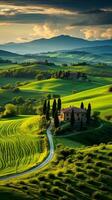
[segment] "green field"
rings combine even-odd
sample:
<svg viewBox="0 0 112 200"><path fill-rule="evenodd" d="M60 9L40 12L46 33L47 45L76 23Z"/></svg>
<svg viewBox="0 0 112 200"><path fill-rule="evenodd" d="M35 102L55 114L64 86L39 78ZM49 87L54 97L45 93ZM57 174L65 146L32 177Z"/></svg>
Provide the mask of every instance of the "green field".
<svg viewBox="0 0 112 200"><path fill-rule="evenodd" d="M109 82L109 84L112 83L111 79L109 78L102 78L102 80L101 81L101 77L94 77L91 82L70 80L55 79L51 79L42 81L33 82L29 84L22 87L21 86L22 91L29 91L31 92L32 90L36 92L36 91L46 93L51 93L58 94L62 96L62 99L63 107L76 106L80 107L80 103L83 101L86 107L90 102L92 105L92 109L101 112L101 117L105 118L104 117L105 115L112 114L112 106L111 102L112 98L112 93L108 92L109 88L111 85L107 85ZM74 90L76 94L72 94L73 92Z"/></svg>
<svg viewBox="0 0 112 200"><path fill-rule="evenodd" d="M67 95L72 94L73 91L77 91L75 92L86 90L90 88L98 87L100 85L96 82L89 82L83 81L69 80L57 79L53 78L51 79L39 81L33 81L33 82L21 87L20 89L26 91L32 91L32 90L36 92L37 90L37 92L50 93L58 94L62 96L66 96Z"/></svg>
<svg viewBox="0 0 112 200"><path fill-rule="evenodd" d="M110 86L111 85L108 85L104 86L93 89L83 91L76 94L70 95L62 98L63 106L64 107L73 106L77 106L78 108L83 100L85 106L87 107L88 103L91 103L92 107L92 109L96 111L100 111L101 112L101 116L104 117L104 115L112 114L112 102L111 104L112 97L112 93L108 91L108 90Z"/></svg>
<svg viewBox="0 0 112 200"><path fill-rule="evenodd" d="M47 153L47 148L48 147L44 146L45 135L44 138L41 138L41 135L38 134L40 130L39 129L39 125L40 117L38 116L30 116L24 117L26 116L21 116L13 119L4 119L0 120L0 143L1 147L0 160L0 176L1 176L12 173L19 172L26 170L32 167L36 164L40 162L46 157ZM44 149L41 147L40 140L42 140Z"/></svg>

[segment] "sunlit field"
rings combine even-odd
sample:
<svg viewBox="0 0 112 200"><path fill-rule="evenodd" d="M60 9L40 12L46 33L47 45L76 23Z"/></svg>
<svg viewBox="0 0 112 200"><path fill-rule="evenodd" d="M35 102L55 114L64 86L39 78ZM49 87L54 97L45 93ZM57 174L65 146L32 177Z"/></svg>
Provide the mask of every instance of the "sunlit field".
<svg viewBox="0 0 112 200"><path fill-rule="evenodd" d="M1 148L0 146L1 151L0 156L0 176L1 176L13 173L24 171L34 166L43 160L47 155L47 148L45 142L45 136L42 137L39 133L39 125L40 117L38 116L30 116L24 117L26 116L22 116L11 119L2 119L0 122L0 142ZM44 144L41 146L42 142Z"/></svg>

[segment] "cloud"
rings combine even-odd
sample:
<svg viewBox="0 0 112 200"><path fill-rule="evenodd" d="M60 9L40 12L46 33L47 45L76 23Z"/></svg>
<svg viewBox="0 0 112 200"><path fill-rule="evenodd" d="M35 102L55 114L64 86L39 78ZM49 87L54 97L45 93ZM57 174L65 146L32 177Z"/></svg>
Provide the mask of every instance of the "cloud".
<svg viewBox="0 0 112 200"><path fill-rule="evenodd" d="M8 23L0 23L0 26L10 26L12 24Z"/></svg>
<svg viewBox="0 0 112 200"><path fill-rule="evenodd" d="M17 0L13 1L5 0L7 1L1 1L0 6L0 21L2 22L21 23L37 23L44 22L48 23L49 21L53 23L56 23L60 21L60 23L71 23L73 27L77 25L81 26L86 25L84 26L97 25L112 24L112 2L108 0L104 1L104 0L95 1L97 0L85 0L85 4L83 0L78 0L76 3L76 0L62 0L58 1L54 0L42 0L44 1L36 0L25 0L21 1ZM6 6L6 2L8 3Z"/></svg>
<svg viewBox="0 0 112 200"><path fill-rule="evenodd" d="M104 31L101 35L102 38L107 39L112 39L112 28L108 28L108 29Z"/></svg>
<svg viewBox="0 0 112 200"><path fill-rule="evenodd" d="M23 42L21 43L26 42L30 40L30 38L24 37L17 37L16 40L18 42Z"/></svg>
<svg viewBox="0 0 112 200"><path fill-rule="evenodd" d="M62 8L72 10L85 11L83 10L87 11L92 9L91 8L95 10L102 8L108 8L112 7L112 1L110 0L90 0L92 1L88 0L0 0L1 4L18 5L26 6L27 5L44 5L52 7Z"/></svg>
<svg viewBox="0 0 112 200"><path fill-rule="evenodd" d="M41 6L21 6L7 5L7 7L6 9L6 5L0 5L0 15L8 16L12 15L21 14L39 14L54 15L75 15L75 12L67 10L67 9L51 7Z"/></svg>
<svg viewBox="0 0 112 200"><path fill-rule="evenodd" d="M84 28L80 30L84 35L85 38L88 39L112 39L112 28L111 27L107 28L97 27L86 27L88 28Z"/></svg>
<svg viewBox="0 0 112 200"><path fill-rule="evenodd" d="M56 29L56 26L54 29L53 25L51 25L46 23L42 25L42 24L35 25L33 28L33 31L30 35L30 36L32 39L35 38L40 38L44 37L45 38L49 38L54 36L58 34L58 29Z"/></svg>

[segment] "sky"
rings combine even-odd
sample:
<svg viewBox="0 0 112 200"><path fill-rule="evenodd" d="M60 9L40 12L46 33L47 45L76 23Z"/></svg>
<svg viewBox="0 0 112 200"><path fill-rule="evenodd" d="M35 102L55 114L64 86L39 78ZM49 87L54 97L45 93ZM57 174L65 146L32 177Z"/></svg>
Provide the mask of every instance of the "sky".
<svg viewBox="0 0 112 200"><path fill-rule="evenodd" d="M54 37L60 35L68 35L72 36L86 39L91 40L102 39L112 39L112 0L4 0L0 0L0 44L11 42L26 42L37 39L44 38L49 38Z"/></svg>

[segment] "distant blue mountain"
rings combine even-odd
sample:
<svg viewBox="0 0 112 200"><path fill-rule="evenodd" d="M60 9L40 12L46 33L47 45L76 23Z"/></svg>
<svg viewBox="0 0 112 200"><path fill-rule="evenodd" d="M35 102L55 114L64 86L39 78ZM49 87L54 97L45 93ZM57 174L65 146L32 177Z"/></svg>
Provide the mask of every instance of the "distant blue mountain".
<svg viewBox="0 0 112 200"><path fill-rule="evenodd" d="M48 39L44 39L44 38L31 41L32 42L20 43L9 43L1 45L0 44L0 49L3 50L8 51L19 54L33 54L45 52L50 52L64 50L69 50L81 48L90 47L103 46L112 46L112 40L102 40L90 41L79 38L72 37L67 35L62 35Z"/></svg>

